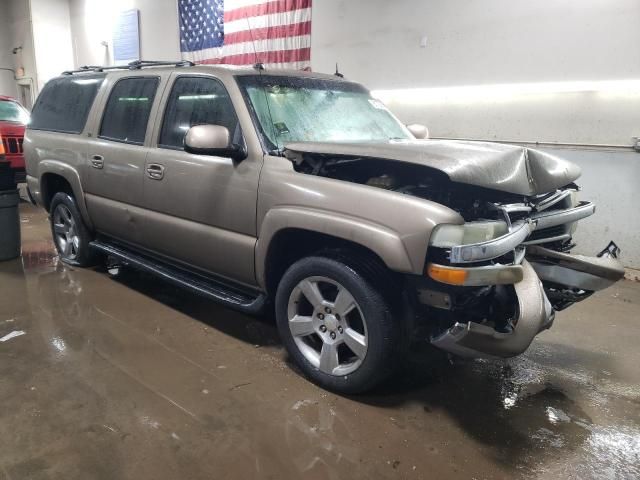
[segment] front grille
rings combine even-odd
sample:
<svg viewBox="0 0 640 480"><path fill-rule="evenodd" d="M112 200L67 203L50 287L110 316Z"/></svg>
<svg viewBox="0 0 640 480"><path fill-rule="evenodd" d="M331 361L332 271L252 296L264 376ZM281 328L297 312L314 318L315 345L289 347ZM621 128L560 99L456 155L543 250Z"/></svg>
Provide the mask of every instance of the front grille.
<svg viewBox="0 0 640 480"><path fill-rule="evenodd" d="M23 152L23 137L7 137L3 136L2 140L6 155L21 155Z"/></svg>
<svg viewBox="0 0 640 480"><path fill-rule="evenodd" d="M534 231L529 237L526 241L533 241L548 238L552 238L557 237L563 235L567 232L567 225L557 225L559 226L550 227L545 229L539 230Z"/></svg>

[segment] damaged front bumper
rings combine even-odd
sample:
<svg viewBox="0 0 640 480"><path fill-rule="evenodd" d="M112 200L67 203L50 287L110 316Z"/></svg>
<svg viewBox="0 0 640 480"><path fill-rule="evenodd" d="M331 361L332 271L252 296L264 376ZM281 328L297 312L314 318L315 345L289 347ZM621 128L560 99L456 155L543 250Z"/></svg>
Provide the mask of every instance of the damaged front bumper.
<svg viewBox="0 0 640 480"><path fill-rule="evenodd" d="M463 357L511 357L523 353L529 346L536 335L550 325L554 318L554 311L534 270L528 262L524 261L522 265L523 273L523 280L514 285L518 302L517 317L513 323L515 327L509 332L500 332L489 326L473 322L463 323L456 323L446 331L432 339L432 344L437 347Z"/></svg>
<svg viewBox="0 0 640 480"><path fill-rule="evenodd" d="M471 321L464 323L456 323L445 331L431 338L431 343L437 347L460 356L471 357L511 357L523 353L529 346L537 334L551 326L556 312L586 298L596 291L606 288L624 277L624 268L618 258L619 248L612 242L597 257L590 257L563 253L537 246L527 248L526 258L520 266L522 270L522 279L513 285L517 302L516 314L509 331L498 331L490 324L483 324Z"/></svg>
<svg viewBox="0 0 640 480"><path fill-rule="evenodd" d="M569 241L574 223L595 213L595 205L589 202L576 203L565 190L549 198L556 208L549 209L544 201L532 206L518 204L497 206L504 216L507 227L503 234L482 242L445 243L456 238L447 231L431 243L441 254L432 256L426 268L430 279L438 284L456 288L507 288L511 293L507 302L513 310L508 314L497 315L493 307L489 307L485 314L477 315L473 306L456 306L456 301L448 295L436 294L432 291L418 293L419 302L441 310L448 310L449 327L431 336L431 343L437 347L457 355L467 357L511 357L524 353L538 333L552 326L556 312L564 309L611 285L624 277L624 268L618 259L619 249L613 242L596 257L569 254L539 245L552 246L557 240ZM514 213L521 215L514 219ZM501 230L493 227L494 232Z"/></svg>
<svg viewBox="0 0 640 480"><path fill-rule="evenodd" d="M426 269L428 278L418 290L417 297L436 321L436 333L430 336L433 345L454 354L470 357L510 357L523 353L537 334L551 326L557 313L624 278L624 269L618 258L619 248L612 242L595 257L566 253L572 247L571 240L577 222L595 213L595 204L577 200L577 186L571 186L518 203L490 203L485 215L478 220L455 226L439 225L432 234Z"/></svg>
<svg viewBox="0 0 640 480"><path fill-rule="evenodd" d="M597 291L608 287L624 277L624 268L618 257L620 251L615 243L611 242L597 257L588 257L581 255L575 255L559 252L538 246L530 246L527 250L527 257L539 277L543 281L567 288L589 291Z"/></svg>

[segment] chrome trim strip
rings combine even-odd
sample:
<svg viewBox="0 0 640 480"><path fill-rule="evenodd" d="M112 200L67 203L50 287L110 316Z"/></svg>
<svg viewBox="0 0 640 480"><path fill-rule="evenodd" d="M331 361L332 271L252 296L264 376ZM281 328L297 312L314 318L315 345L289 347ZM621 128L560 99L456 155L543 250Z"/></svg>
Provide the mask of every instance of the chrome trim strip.
<svg viewBox="0 0 640 480"><path fill-rule="evenodd" d="M539 244L552 242L556 241L565 240L571 238L571 234L570 233L566 233L561 235L550 237L541 238L533 240L523 242L523 245L535 245Z"/></svg>
<svg viewBox="0 0 640 480"><path fill-rule="evenodd" d="M457 246L451 247L450 258L451 263L470 263L483 260L488 260L499 257L513 250L525 240L532 232L535 228L535 224L529 221L519 221L514 223L510 232L496 239L481 243Z"/></svg>
<svg viewBox="0 0 640 480"><path fill-rule="evenodd" d="M518 221L510 226L510 232L498 238L485 242L474 244L460 245L451 247L449 260L453 264L470 263L497 258L513 250L525 241L533 231L553 227L559 225L572 223L587 217L595 213L595 205L590 202L583 202L576 207L571 209L534 214L529 219ZM565 234L557 237L535 240L530 243L544 243L565 238Z"/></svg>
<svg viewBox="0 0 640 480"><path fill-rule="evenodd" d="M587 217L595 213L595 205L590 202L583 202L575 208L565 210L536 214L532 215L531 219L537 221L537 225L536 229L543 229L567 223L572 223Z"/></svg>
<svg viewBox="0 0 640 480"><path fill-rule="evenodd" d="M494 208L495 208L502 213L510 231L513 225L511 219L510 214L520 212L530 213L532 209L531 207L526 205L520 204L506 204L508 205L493 204Z"/></svg>
<svg viewBox="0 0 640 480"><path fill-rule="evenodd" d="M495 205L496 207L497 208L508 213L521 212L529 212L533 209L531 207L523 204L507 204L503 205Z"/></svg>
<svg viewBox="0 0 640 480"><path fill-rule="evenodd" d="M558 191L554 194L538 203L536 206L536 210L539 212L543 211L565 199L567 197L576 191L573 189L568 189L566 190Z"/></svg>

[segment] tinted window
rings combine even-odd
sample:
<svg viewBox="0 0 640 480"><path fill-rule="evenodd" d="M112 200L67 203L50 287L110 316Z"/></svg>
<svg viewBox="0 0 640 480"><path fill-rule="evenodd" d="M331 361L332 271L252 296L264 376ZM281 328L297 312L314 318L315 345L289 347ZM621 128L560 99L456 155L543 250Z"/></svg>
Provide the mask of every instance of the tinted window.
<svg viewBox="0 0 640 480"><path fill-rule="evenodd" d="M103 138L137 144L143 144L150 113L159 81L158 78L137 77L119 80L111 91L104 113L99 136Z"/></svg>
<svg viewBox="0 0 640 480"><path fill-rule="evenodd" d="M30 129L37 129L73 133L80 133L84 127L90 110L98 90L105 76L89 76L81 75L77 77L73 76L56 78L49 81L40 94L32 113L29 125Z"/></svg>
<svg viewBox="0 0 640 480"><path fill-rule="evenodd" d="M160 146L183 148L183 143L186 132L192 125L213 124L227 127L235 143L239 143L240 131L239 124L232 103L224 86L218 81L210 78L188 77L181 77L176 80L172 89L167 105L159 142Z"/></svg>

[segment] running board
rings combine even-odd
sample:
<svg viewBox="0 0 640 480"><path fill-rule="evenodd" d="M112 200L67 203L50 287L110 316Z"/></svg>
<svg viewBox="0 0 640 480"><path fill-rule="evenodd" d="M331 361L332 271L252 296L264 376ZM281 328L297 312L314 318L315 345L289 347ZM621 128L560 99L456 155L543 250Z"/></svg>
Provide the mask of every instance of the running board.
<svg viewBox="0 0 640 480"><path fill-rule="evenodd" d="M94 249L117 260L130 267L147 272L175 285L186 289L241 312L254 315L262 312L266 302L266 294L248 291L226 283L218 279L192 272L188 270L153 258L148 255L127 248L121 245L101 239L91 242L90 246Z"/></svg>

